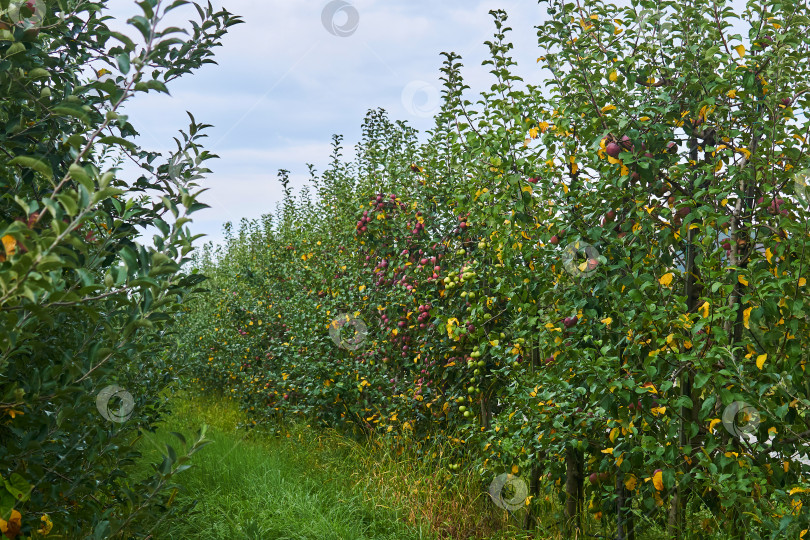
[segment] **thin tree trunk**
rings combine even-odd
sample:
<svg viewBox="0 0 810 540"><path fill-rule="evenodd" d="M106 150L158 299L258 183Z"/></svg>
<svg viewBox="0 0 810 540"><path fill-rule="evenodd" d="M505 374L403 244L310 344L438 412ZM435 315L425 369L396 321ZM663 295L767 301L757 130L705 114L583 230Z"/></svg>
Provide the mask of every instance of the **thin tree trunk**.
<svg viewBox="0 0 810 540"><path fill-rule="evenodd" d="M616 508L617 514L617 540L635 540L634 520L634 516L632 512L632 494L626 488L624 484L624 473L621 471L617 471L615 488L617 496Z"/></svg>
<svg viewBox="0 0 810 540"><path fill-rule="evenodd" d="M530 470L529 494L533 501L539 494L539 480L540 468L535 461L535 463ZM524 530L533 530L537 524L537 520L531 505L527 509L524 519Z"/></svg>
<svg viewBox="0 0 810 540"><path fill-rule="evenodd" d="M491 401L489 398L482 395L480 402L481 418L482 426L485 430L489 429L491 414Z"/></svg>
<svg viewBox="0 0 810 540"><path fill-rule="evenodd" d="M619 470L616 475L615 491L616 493L616 523L617 531L616 540L628 540L627 536L625 533L626 528L624 511L626 492L625 494L624 477L623 473Z"/></svg>
<svg viewBox="0 0 810 540"><path fill-rule="evenodd" d="M571 531L581 531L581 511L584 504L584 476L582 471L583 463L581 452L573 448L568 447L565 454L566 472L566 482L565 486L566 498L566 506L565 515L568 526Z"/></svg>

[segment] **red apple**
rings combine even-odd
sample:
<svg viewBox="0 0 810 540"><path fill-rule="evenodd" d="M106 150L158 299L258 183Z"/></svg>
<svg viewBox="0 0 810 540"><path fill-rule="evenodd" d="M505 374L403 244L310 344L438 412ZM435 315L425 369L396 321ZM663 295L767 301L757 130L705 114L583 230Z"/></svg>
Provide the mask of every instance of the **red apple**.
<svg viewBox="0 0 810 540"><path fill-rule="evenodd" d="M620 154L622 150L619 144L615 143L616 142L611 142L606 145L606 152L610 157L617 158L619 154Z"/></svg>

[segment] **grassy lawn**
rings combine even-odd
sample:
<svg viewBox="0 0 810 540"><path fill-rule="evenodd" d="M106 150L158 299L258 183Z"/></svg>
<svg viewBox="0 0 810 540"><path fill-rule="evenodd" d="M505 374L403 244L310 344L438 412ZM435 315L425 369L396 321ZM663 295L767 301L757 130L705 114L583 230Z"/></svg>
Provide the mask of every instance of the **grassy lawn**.
<svg viewBox="0 0 810 540"><path fill-rule="evenodd" d="M181 473L176 479L185 487L177 496L177 501L197 499L198 503L192 512L178 520L158 520L153 531L154 539L363 539L424 539L436 537L426 533L427 525L409 524L406 519L412 512L406 508L395 508L375 501L375 496L359 488L358 475L366 465L357 459L354 443L333 434L318 434L302 426L292 429L284 437L258 433L248 436L236 427L243 417L233 402L184 397L175 399L175 410L156 434L147 434L142 441L144 464L157 461L166 444L177 445L178 441L168 432L177 430L190 440L203 422L210 425L206 437L213 441L194 456L192 468Z"/></svg>
<svg viewBox="0 0 810 540"><path fill-rule="evenodd" d="M494 506L473 473L449 474L440 447L432 446L430 455L420 456L394 451L380 441L361 444L334 432L298 424L284 426L261 426L248 432L237 427L248 420L232 400L179 395L172 398L174 410L155 434L146 434L140 442L144 466L159 461L167 443L178 449L178 441L170 432L180 432L190 441L203 423L208 424L207 439L213 441L192 457L192 466L174 479L184 487L176 497L178 505L196 499L197 505L188 514L163 520L156 515L152 540L175 539L351 539L466 539L495 540L536 538L563 540L554 524L546 518L532 536L515 527L516 521ZM651 522L639 522L637 540L661 538L664 532ZM606 534L609 530L589 519L588 529ZM548 518L555 509L546 503L541 514Z"/></svg>

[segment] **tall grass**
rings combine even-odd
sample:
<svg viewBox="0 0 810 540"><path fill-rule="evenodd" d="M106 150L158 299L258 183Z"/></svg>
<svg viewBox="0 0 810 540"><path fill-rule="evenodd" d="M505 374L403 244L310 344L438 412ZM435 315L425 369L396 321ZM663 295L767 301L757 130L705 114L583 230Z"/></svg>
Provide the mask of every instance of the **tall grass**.
<svg viewBox="0 0 810 540"><path fill-rule="evenodd" d="M319 434L304 425L291 426L282 437L272 436L268 430L259 429L248 435L236 428L245 418L232 401L183 396L174 400L174 412L155 434L147 434L142 441L143 463L155 462L167 443L173 445L178 441L168 432L177 431L189 437L203 422L209 425L207 437L213 442L195 455L192 466L177 479L185 488L176 495L176 504L195 498L198 503L190 513L172 521L155 517L152 539L352 539L429 539L428 524L406 522L411 510L389 505L357 488L356 473L364 465L353 458L352 446L335 434Z"/></svg>
<svg viewBox="0 0 810 540"><path fill-rule="evenodd" d="M560 514L560 505L541 491L539 505L539 523L531 535L521 529L522 510L511 516L493 504L475 471L449 472L450 455L458 455L446 444L430 443L420 449L407 443L392 447L389 441L375 438L361 442L333 430L311 427L304 422L254 424L232 399L182 395L172 396L173 411L155 434L146 434L140 443L144 464L160 461L166 443L174 445L178 442L169 432L178 431L189 439L203 423L208 425L207 437L213 442L194 455L192 468L182 472L178 480L183 486L173 504L197 500L193 511L171 521L156 514L151 539L354 539L478 539L485 540L530 539L561 540L559 525L551 517ZM649 540L665 536L659 525L642 520L637 527L637 540ZM600 523L587 518L588 529L609 537L612 527L607 520Z"/></svg>

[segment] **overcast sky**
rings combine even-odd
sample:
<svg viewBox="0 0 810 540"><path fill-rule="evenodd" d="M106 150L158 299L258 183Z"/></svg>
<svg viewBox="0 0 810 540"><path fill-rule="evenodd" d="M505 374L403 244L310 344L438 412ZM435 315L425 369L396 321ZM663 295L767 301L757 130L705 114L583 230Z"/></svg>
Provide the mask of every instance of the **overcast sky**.
<svg viewBox="0 0 810 540"><path fill-rule="evenodd" d="M402 119L421 131L432 128L432 114L439 100L441 52L450 50L462 55L464 79L477 92L492 84L487 66L480 65L489 55L484 41L492 38L494 27L489 9L506 8L520 73L527 82L539 83L544 77L536 61L538 54L536 27L548 16L536 0L350 0L339 4L325 0L215 0L212 5L242 16L246 23L231 28L215 58L219 65L208 65L194 75L176 81L170 87L171 95L139 95L124 110L141 134L140 144L149 149L167 152L175 148L172 138L189 124L185 110L191 112L198 122L212 124L205 147L222 158L206 162L212 170L202 184L209 189L201 199L212 207L194 215L193 231L208 234L207 240L220 241L223 222L257 217L272 210L282 195L276 172L282 168L289 170L296 190L308 177L307 162L323 172L329 160L331 137L335 133L344 135L348 155L359 138L362 121L368 109L383 107L393 119ZM110 0L111 14L122 22L110 25L122 29L124 20L140 12L132 0ZM197 19L196 9L188 6L177 10L184 20Z"/></svg>

